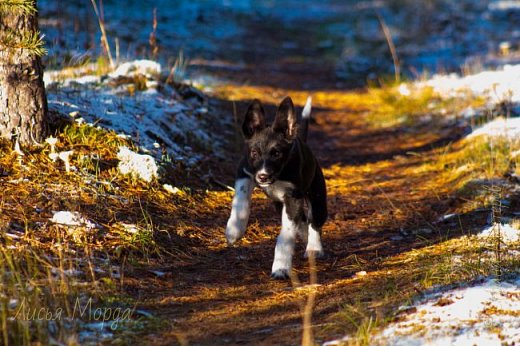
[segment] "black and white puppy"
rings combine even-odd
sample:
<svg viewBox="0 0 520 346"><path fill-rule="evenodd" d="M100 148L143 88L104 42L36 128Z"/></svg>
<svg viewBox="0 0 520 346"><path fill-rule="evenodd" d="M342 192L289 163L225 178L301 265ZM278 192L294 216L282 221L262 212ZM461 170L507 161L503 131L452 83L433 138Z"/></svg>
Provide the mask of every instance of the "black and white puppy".
<svg viewBox="0 0 520 346"><path fill-rule="evenodd" d="M242 127L246 145L246 153L238 168L231 214L227 223L226 234L228 244L233 244L243 236L247 227L250 210L252 192L255 185L261 188L268 197L274 201L276 208L282 214L282 228L277 240L271 276L276 279L285 279L289 277L296 236L298 234L307 239L306 256L313 252L315 256L323 256L323 249L320 238L321 229L327 218L326 186L322 171L316 159L309 148L305 143L309 124L311 108L311 98L309 97L302 113L302 125L298 127L296 114L291 97L286 97L279 106L272 126L266 126L264 110L259 100L254 100L247 110ZM307 204L307 213L304 211Z"/></svg>

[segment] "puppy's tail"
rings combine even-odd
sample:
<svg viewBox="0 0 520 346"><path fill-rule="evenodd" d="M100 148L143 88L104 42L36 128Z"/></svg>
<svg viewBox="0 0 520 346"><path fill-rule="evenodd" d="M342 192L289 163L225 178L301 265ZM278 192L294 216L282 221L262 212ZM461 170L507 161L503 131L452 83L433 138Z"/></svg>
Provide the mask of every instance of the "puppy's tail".
<svg viewBox="0 0 520 346"><path fill-rule="evenodd" d="M300 137L304 143L307 139L308 129L311 117L312 100L312 96L309 96L303 109L302 114L302 121L300 133Z"/></svg>

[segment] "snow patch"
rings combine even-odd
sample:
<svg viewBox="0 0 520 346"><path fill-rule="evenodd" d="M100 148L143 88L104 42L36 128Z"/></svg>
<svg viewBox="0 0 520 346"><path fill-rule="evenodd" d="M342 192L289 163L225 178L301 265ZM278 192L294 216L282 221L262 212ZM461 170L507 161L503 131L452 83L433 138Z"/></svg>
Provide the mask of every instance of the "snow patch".
<svg viewBox="0 0 520 346"><path fill-rule="evenodd" d="M468 107L461 112L461 115L466 119L471 119L475 117L478 113L477 112L472 106Z"/></svg>
<svg viewBox="0 0 520 346"><path fill-rule="evenodd" d="M370 345L420 346L447 345L461 346L484 345L489 346L502 345L505 340L512 344L520 342L520 320L517 315L520 310L520 277L511 282L501 282L490 277L482 282L469 287L461 287L452 289L445 292L435 292L427 295L417 303L412 306L401 307L402 312L399 321L389 325L371 340ZM347 336L342 339L326 342L326 346L338 345L347 343L351 338Z"/></svg>
<svg viewBox="0 0 520 346"><path fill-rule="evenodd" d="M91 229L96 228L96 225L92 222L84 217L78 212L63 211L59 211L54 213L52 219L48 219L53 223L63 225L80 227L85 227Z"/></svg>
<svg viewBox="0 0 520 346"><path fill-rule="evenodd" d="M411 91L408 86L404 83L402 83L399 87L398 89L399 93L403 96L409 96L411 95Z"/></svg>
<svg viewBox="0 0 520 346"><path fill-rule="evenodd" d="M487 96L496 102L507 100L514 102L520 102L520 64L516 65L505 65L501 70L491 71L485 71L475 74L461 77L456 74L442 75L436 75L431 79L425 82L418 84L431 87L437 92L444 96L457 97L461 92L470 91L476 95Z"/></svg>
<svg viewBox="0 0 520 346"><path fill-rule="evenodd" d="M183 192L180 189L169 184L163 184L163 188L168 192L175 195L177 194L181 194Z"/></svg>
<svg viewBox="0 0 520 346"><path fill-rule="evenodd" d="M426 297L420 304L416 305L416 312L404 317L403 321L388 326L376 340L380 342L395 345L502 345L504 340L520 342L520 320L516 315L520 309L520 280L512 283L489 279L474 286L454 289L441 294L433 294Z"/></svg>
<svg viewBox="0 0 520 346"><path fill-rule="evenodd" d="M118 226L123 230L128 233L133 234L137 234L143 232L143 228L135 224L131 224L120 222L115 225Z"/></svg>
<svg viewBox="0 0 520 346"><path fill-rule="evenodd" d="M500 117L493 120L485 124L481 127L477 129L467 136L467 138L471 138L479 136L498 137L504 137L511 140L516 140L520 138L520 118L504 118Z"/></svg>
<svg viewBox="0 0 520 346"><path fill-rule="evenodd" d="M120 65L116 70L109 74L109 78L128 77L128 76L143 75L152 78L161 74L161 65L155 61L147 60L134 60L136 61L127 62Z"/></svg>
<svg viewBox="0 0 520 346"><path fill-rule="evenodd" d="M505 340L510 344L516 344L520 342L520 274L503 282L493 277L484 278L470 284L461 284L456 287L436 288L421 297L409 306L401 306L398 311L396 322L391 323L374 335L370 341L370 345L422 346L475 345L503 345ZM508 224L496 224L482 230L478 237L483 238L493 237L499 229L504 243L516 242L520 240L520 231ZM348 335L341 339L325 342L325 346L349 344L356 339ZM453 260L459 262L463 259L457 257ZM512 250L511 254L517 256L517 251ZM441 219L453 217L447 215Z"/></svg>
<svg viewBox="0 0 520 346"><path fill-rule="evenodd" d="M158 178L158 168L154 158L150 155L146 155L138 154L124 146L120 148L117 156L120 161L118 164L118 169L123 175L129 174L135 178L141 179L147 182L151 182L153 178Z"/></svg>
<svg viewBox="0 0 520 346"><path fill-rule="evenodd" d="M62 114L68 114L75 122L115 130L121 137L130 138L143 150L148 151L156 158L160 158L166 153L170 157L183 162L188 166L194 166L203 156L191 148L210 148L217 156L222 147L219 134L210 130L212 114L208 109L203 96L195 89L186 86L188 95L191 91L200 96L181 96L179 91L166 84L159 85L152 75L161 72L161 65L153 61L145 60L138 60L123 64L107 77L84 78L88 76L66 77L59 71L45 72L49 109ZM131 78L118 78L123 76L130 77L137 73L144 73L146 77L146 85L140 85ZM66 71L66 75L92 73L78 68L78 70Z"/></svg>
<svg viewBox="0 0 520 346"><path fill-rule="evenodd" d="M483 230L479 235L481 237L498 237L499 235L503 242L515 242L520 240L520 230L514 228L509 224L495 224Z"/></svg>
<svg viewBox="0 0 520 346"><path fill-rule="evenodd" d="M76 85L84 85L97 83L101 83L101 77L99 76L89 74L72 78L62 78L62 71L45 71L44 73L43 80L46 87L54 83L59 82L63 84L63 86L70 87Z"/></svg>
<svg viewBox="0 0 520 346"><path fill-rule="evenodd" d="M493 71L489 70L474 74L465 76L458 76L457 74L441 75L435 75L432 79L422 82L416 84L417 87L431 87L437 93L444 97L467 97L468 93L477 96L485 98L488 101L486 107L480 110L469 107L461 112L462 117L466 119L471 119L478 115L482 115L485 109L493 109L496 107L503 107L503 104L512 105L513 110L513 114L519 110L520 98L520 64L515 65L506 65L499 69ZM499 117L478 128L469 135L468 138L479 136L498 137L504 137L511 140L516 140L520 134L520 118L505 118Z"/></svg>

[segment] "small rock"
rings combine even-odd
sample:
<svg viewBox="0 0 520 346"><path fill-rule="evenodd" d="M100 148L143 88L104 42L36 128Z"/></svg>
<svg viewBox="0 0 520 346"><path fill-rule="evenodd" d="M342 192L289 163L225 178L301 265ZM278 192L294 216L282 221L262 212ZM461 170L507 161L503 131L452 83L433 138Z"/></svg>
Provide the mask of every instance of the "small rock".
<svg viewBox="0 0 520 346"><path fill-rule="evenodd" d="M390 240L395 241L400 241L404 239L404 237L400 236L392 236L391 235Z"/></svg>
<svg viewBox="0 0 520 346"><path fill-rule="evenodd" d="M150 270L149 272L153 273L154 274L158 277L164 277L162 276L166 275L166 273L161 271Z"/></svg>
<svg viewBox="0 0 520 346"><path fill-rule="evenodd" d="M414 306L404 306L400 308L399 307L398 315L409 314L415 313L417 312L417 308Z"/></svg>
<svg viewBox="0 0 520 346"><path fill-rule="evenodd" d="M423 229L418 229L413 231L413 234L417 235L426 234L430 234L434 232L431 229L427 228L421 228Z"/></svg>
<svg viewBox="0 0 520 346"><path fill-rule="evenodd" d="M454 301L450 298L442 297L433 305L435 306L439 306L441 307L449 305L454 303Z"/></svg>

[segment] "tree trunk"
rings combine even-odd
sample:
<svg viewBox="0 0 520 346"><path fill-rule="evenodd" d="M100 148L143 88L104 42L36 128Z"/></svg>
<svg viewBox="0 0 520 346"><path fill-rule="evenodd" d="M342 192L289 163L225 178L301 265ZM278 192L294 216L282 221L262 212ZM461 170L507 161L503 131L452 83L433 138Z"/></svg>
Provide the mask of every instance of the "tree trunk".
<svg viewBox="0 0 520 346"><path fill-rule="evenodd" d="M38 34L37 12L29 13L24 13L14 10L12 11L0 11L0 137L6 138L10 140L18 139L21 145L30 145L41 142L48 133L47 120L47 102L43 80L43 68L40 56L28 47L24 47L22 43L24 34L26 38L28 33ZM4 42L16 42L10 46ZM36 0L34 0L34 6L36 9Z"/></svg>

